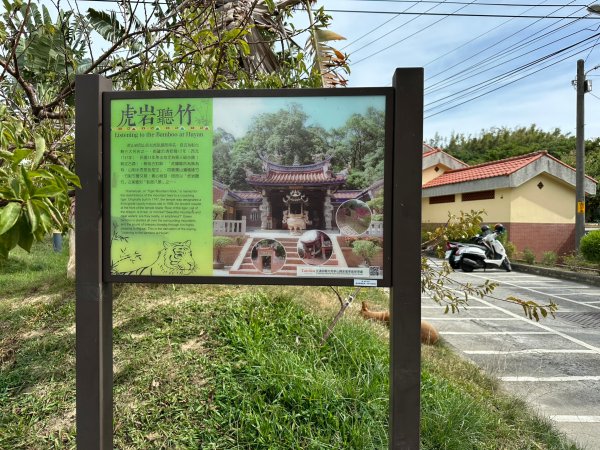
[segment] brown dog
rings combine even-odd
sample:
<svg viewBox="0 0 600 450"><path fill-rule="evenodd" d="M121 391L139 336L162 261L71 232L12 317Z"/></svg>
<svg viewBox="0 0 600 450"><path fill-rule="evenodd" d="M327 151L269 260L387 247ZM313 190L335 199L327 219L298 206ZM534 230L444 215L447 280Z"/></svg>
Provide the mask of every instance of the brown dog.
<svg viewBox="0 0 600 450"><path fill-rule="evenodd" d="M439 339L439 334L433 326L427 322L421 321L420 335L421 343L431 345L433 345L437 343ZM388 311L371 311L369 308L367 303L363 301L360 314L366 319L381 321L389 325L390 320Z"/></svg>

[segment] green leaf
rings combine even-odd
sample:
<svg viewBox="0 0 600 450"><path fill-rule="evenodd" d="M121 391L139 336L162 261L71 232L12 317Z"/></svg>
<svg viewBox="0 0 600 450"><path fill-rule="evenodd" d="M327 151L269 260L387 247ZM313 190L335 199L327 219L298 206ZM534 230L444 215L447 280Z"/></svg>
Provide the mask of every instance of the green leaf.
<svg viewBox="0 0 600 450"><path fill-rule="evenodd" d="M11 202L4 207L0 213L0 235L5 233L14 226L18 219L21 212L22 207L20 203L16 202Z"/></svg>
<svg viewBox="0 0 600 450"><path fill-rule="evenodd" d="M21 174L26 187L28 192L28 198L32 197L35 193L36 189L28 175L27 170L25 167L21 166Z"/></svg>
<svg viewBox="0 0 600 450"><path fill-rule="evenodd" d="M19 240L19 234L20 234L18 226L14 226L5 233L0 235L0 239L3 241L3 245L8 249L8 251L12 250L17 244Z"/></svg>
<svg viewBox="0 0 600 450"><path fill-rule="evenodd" d="M39 169L35 170L29 171L29 177L32 179L38 178L54 180L56 176L50 172L46 170L42 169Z"/></svg>
<svg viewBox="0 0 600 450"><path fill-rule="evenodd" d="M12 162L13 154L14 153L8 152L10 151L0 149L0 157L1 157L7 160L11 160Z"/></svg>
<svg viewBox="0 0 600 450"><path fill-rule="evenodd" d="M61 187L54 184L50 184L37 189L36 188L35 195L31 197L38 199L49 197L53 197L58 195L64 193L64 191Z"/></svg>
<svg viewBox="0 0 600 450"><path fill-rule="evenodd" d="M47 198L40 202L44 207L45 210L54 223L54 227L59 228L59 229L63 227L63 223L62 216L58 210L53 206L51 201Z"/></svg>
<svg viewBox="0 0 600 450"><path fill-rule="evenodd" d="M79 177L65 167L58 165L49 165L49 169L54 172L61 175L77 187L81 188Z"/></svg>
<svg viewBox="0 0 600 450"><path fill-rule="evenodd" d="M29 200L26 204L28 216L31 225L31 229L34 234L37 230L39 225L40 219L40 213L38 209L35 205L33 201Z"/></svg>
<svg viewBox="0 0 600 450"><path fill-rule="evenodd" d="M12 191L12 190L7 187L1 187L0 185L0 198L7 200L17 200L14 195Z"/></svg>
<svg viewBox="0 0 600 450"><path fill-rule="evenodd" d="M18 180L13 178L10 182L10 189L11 189L13 193L15 198L20 199L21 197L21 185Z"/></svg>
<svg viewBox="0 0 600 450"><path fill-rule="evenodd" d="M17 149L13 152L12 161L13 165L17 165L18 164L24 159L28 157L29 157L32 152L30 149Z"/></svg>
<svg viewBox="0 0 600 450"><path fill-rule="evenodd" d="M316 29L315 32L315 36L318 42L322 42L334 40L346 40L346 38L332 31L324 29Z"/></svg>
<svg viewBox="0 0 600 450"><path fill-rule="evenodd" d="M112 43L114 43L121 39L126 33L125 29L118 20L115 12L108 13L104 11L100 11L89 8L87 14L90 24L103 38Z"/></svg>
<svg viewBox="0 0 600 450"><path fill-rule="evenodd" d="M30 252L34 239L34 237L28 224L24 217L18 222L19 230L19 238L18 245L22 248L28 252Z"/></svg>
<svg viewBox="0 0 600 450"><path fill-rule="evenodd" d="M35 148L35 152L33 160L32 168L36 168L41 160L46 150L46 144L45 140L42 136L36 135L34 136Z"/></svg>
<svg viewBox="0 0 600 450"><path fill-rule="evenodd" d="M238 44L242 51L245 56L249 55L251 52L249 44L243 39L239 39L238 42Z"/></svg>

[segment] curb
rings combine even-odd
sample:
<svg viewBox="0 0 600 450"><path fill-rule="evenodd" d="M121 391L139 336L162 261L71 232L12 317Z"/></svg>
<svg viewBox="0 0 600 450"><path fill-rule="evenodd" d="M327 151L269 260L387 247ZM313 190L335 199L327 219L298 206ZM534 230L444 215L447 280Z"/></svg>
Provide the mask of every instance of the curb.
<svg viewBox="0 0 600 450"><path fill-rule="evenodd" d="M599 286L600 286L600 275L589 274L578 272L567 271L563 270L545 267L533 266L525 264L515 263L511 263L513 270L515 271L539 275L573 281Z"/></svg>

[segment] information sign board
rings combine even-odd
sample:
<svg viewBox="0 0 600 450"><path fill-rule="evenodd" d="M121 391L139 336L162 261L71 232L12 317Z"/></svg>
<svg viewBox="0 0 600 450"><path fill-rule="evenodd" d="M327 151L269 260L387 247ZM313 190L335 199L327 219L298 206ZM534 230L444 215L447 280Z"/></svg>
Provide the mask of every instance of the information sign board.
<svg viewBox="0 0 600 450"><path fill-rule="evenodd" d="M104 147L105 199L109 200L104 215L104 272L106 281L135 282L185 282L240 283L281 284L354 285L368 279L368 285L390 286L391 239L386 213L391 214L391 182L393 134L393 88L363 88L328 91L324 96L322 90L272 91L267 90L229 91L109 92L104 95Z"/></svg>

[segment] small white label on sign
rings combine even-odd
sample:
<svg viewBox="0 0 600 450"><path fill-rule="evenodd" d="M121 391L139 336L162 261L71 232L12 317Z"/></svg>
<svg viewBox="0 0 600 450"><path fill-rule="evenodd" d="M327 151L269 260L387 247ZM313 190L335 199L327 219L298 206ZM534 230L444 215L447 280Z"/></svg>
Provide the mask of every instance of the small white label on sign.
<svg viewBox="0 0 600 450"><path fill-rule="evenodd" d="M355 279L354 280L354 286L367 287L377 287L377 280L376 280Z"/></svg>

